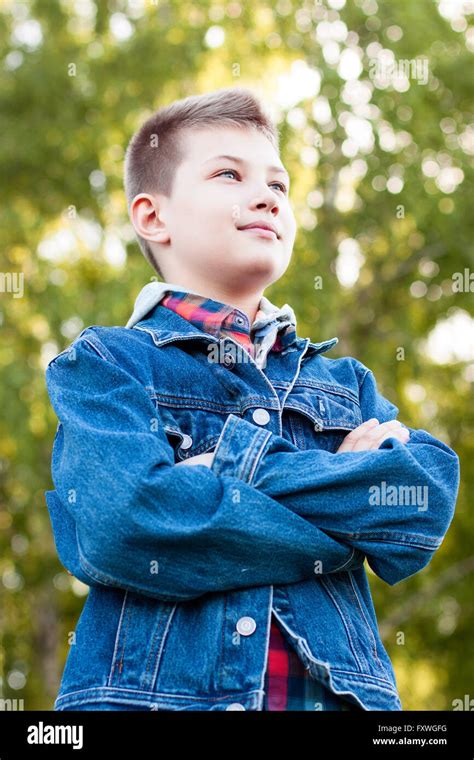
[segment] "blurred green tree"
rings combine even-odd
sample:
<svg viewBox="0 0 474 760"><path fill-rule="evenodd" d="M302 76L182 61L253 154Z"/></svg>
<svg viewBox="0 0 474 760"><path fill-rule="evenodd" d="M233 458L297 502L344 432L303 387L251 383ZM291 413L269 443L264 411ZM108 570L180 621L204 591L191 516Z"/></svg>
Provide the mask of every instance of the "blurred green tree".
<svg viewBox="0 0 474 760"><path fill-rule="evenodd" d="M467 510L473 489L473 359L472 286L455 289L453 280L474 268L472 218L473 131L471 126L473 26L462 5L445 0L392 3L388 0L337 0L240 3L111 0L107 2L45 0L24 2L4 1L0 24L0 47L2 62L0 156L3 180L0 220L3 231L0 366L0 579L0 697L23 698L25 709L52 709L68 647L87 588L67 574L57 559L43 491L51 487L50 455L57 422L46 392L43 374L48 361L89 324L124 325L138 291L154 274L139 251L128 219L122 181L124 148L135 129L154 109L177 98L236 84L251 87L272 105L281 132L282 157L292 176L291 196L299 227L292 263L286 275L267 292L270 299L295 306L300 335L320 340L337 335L341 341L329 356L355 355L375 372L381 391L400 407L400 418L411 427L423 427L451 445L461 457L462 480L456 517L443 545L427 568L401 585L389 587L368 571L382 633L394 663L404 709L449 709L473 689L474 658L468 656L473 630L473 515Z"/></svg>

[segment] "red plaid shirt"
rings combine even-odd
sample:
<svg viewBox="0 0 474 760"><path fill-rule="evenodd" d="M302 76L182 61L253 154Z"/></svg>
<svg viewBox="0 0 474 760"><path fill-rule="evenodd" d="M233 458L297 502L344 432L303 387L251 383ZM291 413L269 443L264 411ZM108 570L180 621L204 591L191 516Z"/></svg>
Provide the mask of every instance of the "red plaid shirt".
<svg viewBox="0 0 474 760"><path fill-rule="evenodd" d="M264 688L265 696L263 709L271 711L302 710L342 710L359 709L351 704L341 699L309 675L286 633L272 611L269 648ZM202 330L218 337L229 336L238 342L253 355L254 346L251 338L248 317L237 308L195 294L176 291L172 291L164 294L161 304L179 314ZM291 340L294 327L290 325L284 328L277 336L270 351L282 351L282 335ZM257 311L256 319L262 316L262 312Z"/></svg>

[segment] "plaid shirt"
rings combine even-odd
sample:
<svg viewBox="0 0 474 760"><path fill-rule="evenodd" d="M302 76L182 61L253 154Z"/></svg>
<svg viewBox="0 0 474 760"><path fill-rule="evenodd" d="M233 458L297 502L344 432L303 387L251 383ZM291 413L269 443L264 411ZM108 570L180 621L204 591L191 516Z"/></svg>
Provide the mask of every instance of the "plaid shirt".
<svg viewBox="0 0 474 760"><path fill-rule="evenodd" d="M290 640L272 612L269 648L264 687L265 695L263 709L268 711L309 710L359 710L356 706L342 699L312 677L305 668ZM256 335L252 341L248 317L238 309L220 302L191 293L172 291L164 294L161 304L181 315L203 331L219 337L229 336L238 342L253 356L263 337ZM292 324L281 329L269 350L278 352L295 339L296 331ZM256 315L256 321L264 314L259 310Z"/></svg>

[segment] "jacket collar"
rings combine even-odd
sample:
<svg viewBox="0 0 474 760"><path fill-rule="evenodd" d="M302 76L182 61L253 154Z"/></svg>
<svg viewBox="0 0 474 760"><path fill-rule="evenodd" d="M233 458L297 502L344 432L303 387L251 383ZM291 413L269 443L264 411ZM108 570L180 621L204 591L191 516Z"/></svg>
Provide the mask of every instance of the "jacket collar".
<svg viewBox="0 0 474 760"><path fill-rule="evenodd" d="M160 346L175 341L195 338L210 342L218 342L217 338L209 334L205 333L191 322L175 312L159 305L165 293L174 290L193 293L197 295L201 294L177 284L153 281L144 286L136 298L132 314L126 324L126 328L136 328L150 333L156 346ZM260 328L277 317L289 319L296 327L296 317L292 308L286 303L280 310L263 295L260 304L260 308L265 314L252 325ZM295 336L296 349L302 349L307 342L308 348L306 355L325 352L338 343L337 337L317 343Z"/></svg>

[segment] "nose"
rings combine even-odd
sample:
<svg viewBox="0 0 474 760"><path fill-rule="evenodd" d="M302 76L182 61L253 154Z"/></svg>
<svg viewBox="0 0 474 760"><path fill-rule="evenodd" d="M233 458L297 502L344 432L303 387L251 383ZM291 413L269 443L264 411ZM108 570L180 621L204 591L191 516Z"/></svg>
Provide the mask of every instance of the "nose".
<svg viewBox="0 0 474 760"><path fill-rule="evenodd" d="M251 208L262 209L270 210L273 215L278 215L280 209L279 200L278 196L267 186L254 200L251 205Z"/></svg>

